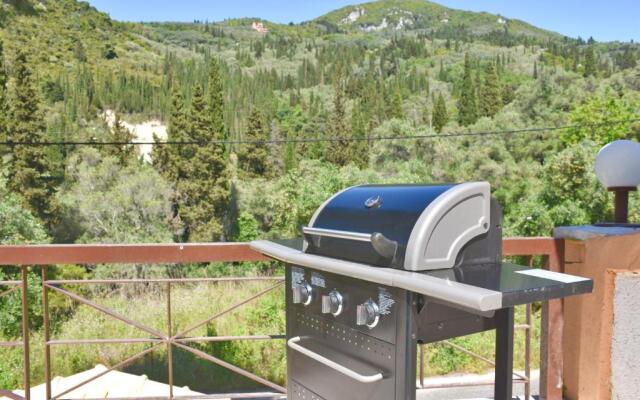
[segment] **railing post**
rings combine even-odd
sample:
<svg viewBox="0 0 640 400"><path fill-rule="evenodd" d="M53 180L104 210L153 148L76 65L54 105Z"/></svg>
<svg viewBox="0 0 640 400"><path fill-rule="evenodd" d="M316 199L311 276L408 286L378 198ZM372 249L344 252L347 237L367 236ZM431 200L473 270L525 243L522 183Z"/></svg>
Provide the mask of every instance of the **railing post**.
<svg viewBox="0 0 640 400"><path fill-rule="evenodd" d="M174 394L173 391L174 387L173 378L173 370L172 343L173 339L172 326L171 294L171 282L167 282L166 288L167 304L167 343L166 341L167 349L168 372L169 390L169 399L173 399Z"/></svg>
<svg viewBox="0 0 640 400"><path fill-rule="evenodd" d="M42 298L43 316L44 344L44 368L45 390L45 399L50 400L52 395L51 388L51 373L50 350L50 321L48 297L48 292L46 284L47 280L47 267L45 264L41 269Z"/></svg>
<svg viewBox="0 0 640 400"><path fill-rule="evenodd" d="M525 323L527 327L525 330L525 376L527 379L524 386L525 399L530 400L531 390L531 342L533 325L532 324L532 305L527 303L526 308L526 321Z"/></svg>
<svg viewBox="0 0 640 400"><path fill-rule="evenodd" d="M23 382L25 390L25 399L30 400L31 396L30 379L30 359L29 336L29 324L28 301L28 266L21 266L21 293L22 317L23 363Z"/></svg>
<svg viewBox="0 0 640 400"><path fill-rule="evenodd" d="M425 345L420 343L419 348L420 363L419 365L420 385L421 388L424 388L425 370L424 371L425 357L425 353L424 349Z"/></svg>
<svg viewBox="0 0 640 400"><path fill-rule="evenodd" d="M532 303L525 304L525 372L526 381L524 387L525 400L530 400L531 390L531 344L533 327L532 320ZM529 267L533 267L534 263L534 259L533 256L529 256L527 259Z"/></svg>
<svg viewBox="0 0 640 400"><path fill-rule="evenodd" d="M563 317L563 301L559 299L544 302L542 308L541 357L540 394L542 399L551 400L562 400L563 386L563 354L562 349L564 318ZM564 241L560 240L556 240L554 250L549 254L547 262L547 269L554 272L563 272L564 256Z"/></svg>

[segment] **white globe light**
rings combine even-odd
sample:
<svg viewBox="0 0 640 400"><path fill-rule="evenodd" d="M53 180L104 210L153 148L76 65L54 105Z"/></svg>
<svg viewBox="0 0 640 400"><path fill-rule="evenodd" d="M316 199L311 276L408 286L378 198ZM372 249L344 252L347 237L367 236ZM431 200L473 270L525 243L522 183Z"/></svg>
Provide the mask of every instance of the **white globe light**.
<svg viewBox="0 0 640 400"><path fill-rule="evenodd" d="M627 140L618 140L605 145L599 152L596 158L595 165L595 171L598 178L603 185L608 188L625 187L636 187L640 185L640 143Z"/></svg>

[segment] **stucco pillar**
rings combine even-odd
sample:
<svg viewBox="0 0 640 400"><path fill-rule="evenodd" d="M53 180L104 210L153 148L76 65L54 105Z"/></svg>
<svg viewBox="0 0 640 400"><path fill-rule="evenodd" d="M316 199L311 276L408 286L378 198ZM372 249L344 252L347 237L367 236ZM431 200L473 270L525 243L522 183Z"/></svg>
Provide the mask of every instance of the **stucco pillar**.
<svg viewBox="0 0 640 400"><path fill-rule="evenodd" d="M632 380L626 372L632 370L640 377L640 314L640 247L640 229L586 226L556 228L554 237L565 239L565 272L590 278L594 280L594 291L590 295L570 297L564 300L563 370L564 395L569 400L638 400L640 378Z"/></svg>

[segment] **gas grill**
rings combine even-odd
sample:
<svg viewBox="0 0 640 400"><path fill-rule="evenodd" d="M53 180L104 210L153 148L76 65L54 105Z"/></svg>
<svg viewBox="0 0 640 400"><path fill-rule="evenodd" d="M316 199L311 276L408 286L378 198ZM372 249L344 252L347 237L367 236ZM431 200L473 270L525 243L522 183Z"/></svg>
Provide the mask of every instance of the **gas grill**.
<svg viewBox="0 0 640 400"><path fill-rule="evenodd" d="M286 264L286 285L288 400L414 400L416 395L416 343L428 343L492 329L496 329L496 365L495 400L510 400L512 387L514 306L590 292L594 283L589 279L510 264L502 262L501 208L490 194L490 185L485 182L435 185L365 185L345 189L327 200L314 214L308 226L302 228L303 241L254 241L251 248Z"/></svg>

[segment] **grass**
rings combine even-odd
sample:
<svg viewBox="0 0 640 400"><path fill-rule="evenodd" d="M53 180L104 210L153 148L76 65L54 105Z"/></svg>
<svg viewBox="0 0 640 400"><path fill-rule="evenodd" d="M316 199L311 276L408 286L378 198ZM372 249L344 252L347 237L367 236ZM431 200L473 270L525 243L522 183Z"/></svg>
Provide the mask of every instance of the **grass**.
<svg viewBox="0 0 640 400"><path fill-rule="evenodd" d="M254 282L203 284L175 284L172 291L173 335L273 285L274 282ZM285 324L283 288L281 287L191 332L187 336L195 336L279 334L285 332ZM284 384L286 379L285 344L283 340L243 341L191 344L196 348L280 384ZM220 392L257 388L255 383L180 349L175 349L173 353L175 384L203 392ZM59 345L52 348L53 376L66 376L92 368L97 364L113 365L149 347L149 344ZM80 305L70 319L61 322L53 335L54 339L132 338L150 337L147 333L123 323L85 305ZM166 297L163 285L151 290L147 286L145 294L132 297L121 294L99 292L92 300L115 311L126 317L163 332L167 331ZM477 373L492 369L489 365L439 342L427 346L426 374L430 376L466 372ZM146 375L152 380L168 382L165 346L160 348L125 368L126 372ZM19 349L0 348L0 387L21 387L21 354ZM492 331L453 339L452 341L489 359L493 359L495 335ZM32 334L32 378L35 384L43 382L42 332ZM514 365L516 369L524 369L524 331L516 331ZM539 347L540 317L534 313L535 328L532 343L532 368L539 366ZM516 309L516 323L524 323L524 306Z"/></svg>

